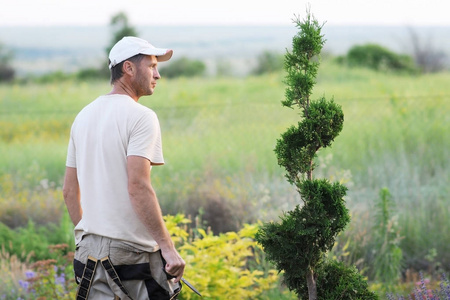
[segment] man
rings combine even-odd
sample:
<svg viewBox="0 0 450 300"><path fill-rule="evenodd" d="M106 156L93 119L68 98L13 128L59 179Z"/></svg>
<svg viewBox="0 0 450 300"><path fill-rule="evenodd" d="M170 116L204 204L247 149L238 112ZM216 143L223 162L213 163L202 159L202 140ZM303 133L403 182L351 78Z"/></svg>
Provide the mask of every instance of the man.
<svg viewBox="0 0 450 300"><path fill-rule="evenodd" d="M150 181L151 166L164 164L159 123L156 114L150 109L138 103L140 97L153 94L160 75L157 68L159 62L170 60L173 50L156 48L146 41L135 37L124 37L111 50L109 54L112 90L108 95L101 96L84 108L77 116L72 126L67 157L63 193L69 214L75 226L76 249L74 263L75 274L79 284L77 299L174 299L181 289L180 280L184 271L185 263L175 248L164 222L157 197Z"/></svg>

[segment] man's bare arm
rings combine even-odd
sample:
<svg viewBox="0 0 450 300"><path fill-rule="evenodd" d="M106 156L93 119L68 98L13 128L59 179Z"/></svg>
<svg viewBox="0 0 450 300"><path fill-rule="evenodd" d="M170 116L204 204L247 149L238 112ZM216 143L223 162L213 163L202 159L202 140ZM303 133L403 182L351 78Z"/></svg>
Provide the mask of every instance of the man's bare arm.
<svg viewBox="0 0 450 300"><path fill-rule="evenodd" d="M80 199L80 192L78 180L77 175L77 168L66 167L66 172L64 180L63 195L69 214L74 225L78 224L82 217L82 211Z"/></svg>
<svg viewBox="0 0 450 300"><path fill-rule="evenodd" d="M150 175L151 174L150 161L142 157L136 156L129 156L127 160L128 184L128 190L132 206L141 221L160 247L163 256L166 261L166 271L170 274L176 277L175 281L178 282L181 278L184 272L185 263L175 248L168 231L165 225L160 207L156 194L151 184Z"/></svg>

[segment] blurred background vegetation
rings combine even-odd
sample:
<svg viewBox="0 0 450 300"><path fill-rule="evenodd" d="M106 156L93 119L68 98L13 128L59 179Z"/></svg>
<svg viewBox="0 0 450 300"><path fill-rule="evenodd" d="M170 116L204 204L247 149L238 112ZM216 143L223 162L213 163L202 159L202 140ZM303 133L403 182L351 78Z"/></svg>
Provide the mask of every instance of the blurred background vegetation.
<svg viewBox="0 0 450 300"><path fill-rule="evenodd" d="M414 52L409 55L397 53L381 45L371 44L356 45L340 56L324 55L313 97L332 96L342 106L345 117L344 129L331 150L320 151L317 163L320 176L343 182L349 189L347 200L352 217L350 225L339 237L332 255L349 264L355 265L367 277L372 289L383 295L387 290L407 294L419 279L419 272L424 272L434 286L439 284L441 273L450 271L450 237L446 232L450 229L449 180L450 118L450 76L443 52L421 42L412 31L411 36ZM212 76L208 61L184 57L174 59L172 64L160 64L161 80L154 96L141 99L141 103L154 109L159 117L163 133L166 165L154 169L153 179L164 214L182 213L198 221L198 228L209 228L215 234L241 230L244 225L277 218L280 210L292 209L298 201L297 195L287 183L273 153L276 138L299 117L281 107L284 96L283 54L261 49L261 53L255 53L255 62L246 66L247 75L234 76L232 63L224 59L218 61ZM56 243L72 243L72 228L66 216L61 190L67 143L71 123L79 110L99 95L109 92L107 67L82 69L71 73L63 70L30 76L18 76L12 66L14 52L2 43L0 51L0 243L3 252L1 268L11 267L11 254L18 259L14 280L19 278L30 262L50 257L46 247ZM112 27L112 33L131 27L123 14ZM121 35L112 35L111 44Z"/></svg>

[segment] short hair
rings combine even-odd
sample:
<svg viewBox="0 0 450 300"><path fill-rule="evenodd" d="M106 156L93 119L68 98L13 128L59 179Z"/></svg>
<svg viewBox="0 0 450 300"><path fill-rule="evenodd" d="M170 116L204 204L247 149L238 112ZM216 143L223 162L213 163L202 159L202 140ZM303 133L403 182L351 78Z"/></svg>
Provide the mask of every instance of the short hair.
<svg viewBox="0 0 450 300"><path fill-rule="evenodd" d="M122 68L125 61L130 61L137 65L140 64L140 63L145 56L144 54L138 54L136 55L131 57L123 61L111 68L110 72L111 74L110 83L113 84L124 75L123 74Z"/></svg>

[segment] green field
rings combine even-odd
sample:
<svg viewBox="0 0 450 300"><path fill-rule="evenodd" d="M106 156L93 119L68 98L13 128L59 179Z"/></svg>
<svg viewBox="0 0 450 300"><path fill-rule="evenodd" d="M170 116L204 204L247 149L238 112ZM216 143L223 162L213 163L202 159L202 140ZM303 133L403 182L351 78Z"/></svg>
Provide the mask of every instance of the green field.
<svg viewBox="0 0 450 300"><path fill-rule="evenodd" d="M325 60L319 71L314 97L332 98L342 106L345 116L344 129L331 148L320 151L315 175L345 182L349 189L347 202L352 214L352 223L339 240L340 245L349 241L351 253L346 259L369 274L375 249L371 249L371 233L376 224L374 212L381 188L387 188L393 197L392 218L396 225L404 258L404 269L429 271L437 266L450 271L450 215L449 186L450 154L450 73L430 74L415 77L378 73L363 69L347 69ZM277 139L286 128L299 120L298 112L282 107L280 102L284 99L283 73L257 77L235 78L183 78L160 81L154 96L141 98L141 103L152 108L160 117L166 166L153 168L152 179L165 214L183 213L193 215L200 211L204 219L217 231L237 230L245 223L277 219L280 214L300 203L294 188L287 183L273 151ZM68 81L59 83L16 85L0 85L0 191L1 221L12 227L25 225L30 217L38 223L58 222L63 210L61 189L70 125L79 110L99 95L110 91L108 82L83 82Z"/></svg>

